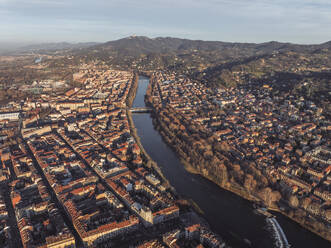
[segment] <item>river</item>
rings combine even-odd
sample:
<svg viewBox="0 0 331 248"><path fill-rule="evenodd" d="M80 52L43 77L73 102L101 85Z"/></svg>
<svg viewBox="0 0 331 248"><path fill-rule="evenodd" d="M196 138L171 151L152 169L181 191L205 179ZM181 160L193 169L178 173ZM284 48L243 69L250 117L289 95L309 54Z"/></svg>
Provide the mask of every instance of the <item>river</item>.
<svg viewBox="0 0 331 248"><path fill-rule="evenodd" d="M142 113L133 114L133 120L142 144L147 152L153 160L157 162L162 172L179 194L194 201L203 212L205 218L213 231L221 235L228 243L234 247L251 247L264 248L275 247L272 234L266 227L265 217L254 213L253 204L236 195L221 188L212 182L199 175L192 174L186 171L174 152L162 139L160 135L154 128L150 114ZM306 230L296 223L277 213L277 219L284 231L292 247L299 248L331 248L330 242L329 242ZM132 107L145 107L144 96L149 83L149 79L145 77L140 77L137 93ZM247 244L247 240L251 241L251 246Z"/></svg>

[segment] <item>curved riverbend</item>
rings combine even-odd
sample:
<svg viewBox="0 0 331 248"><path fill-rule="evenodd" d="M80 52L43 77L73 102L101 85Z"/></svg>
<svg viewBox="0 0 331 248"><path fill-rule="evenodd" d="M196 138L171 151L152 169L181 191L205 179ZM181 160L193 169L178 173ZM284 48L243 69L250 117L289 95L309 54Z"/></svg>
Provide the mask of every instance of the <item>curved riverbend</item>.
<svg viewBox="0 0 331 248"><path fill-rule="evenodd" d="M162 172L179 194L194 201L203 212L213 231L220 234L228 243L234 247L259 247L264 248L275 247L272 233L267 228L265 217L254 213L253 204L236 195L221 188L215 184L199 175L192 174L186 171L174 152L162 139L160 135L154 128L150 114L139 114L132 114L133 121L142 144L147 152L153 160L157 162ZM285 233L291 246L299 248L310 247L329 248L331 243L306 230L296 223L281 215L276 213L277 219ZM144 96L149 82L148 78L140 77L138 88L135 99L133 103L133 107L145 107Z"/></svg>

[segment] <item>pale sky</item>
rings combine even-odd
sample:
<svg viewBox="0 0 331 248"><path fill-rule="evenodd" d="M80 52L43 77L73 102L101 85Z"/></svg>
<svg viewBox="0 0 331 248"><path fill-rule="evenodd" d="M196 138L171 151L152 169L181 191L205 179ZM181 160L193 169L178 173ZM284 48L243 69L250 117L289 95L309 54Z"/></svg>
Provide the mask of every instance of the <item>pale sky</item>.
<svg viewBox="0 0 331 248"><path fill-rule="evenodd" d="M194 39L229 41L236 42L264 42L273 40L286 42L303 43L321 43L331 40L331 0L0 0L0 42L83 42L94 41L103 42L121 38L135 34L151 37L167 36Z"/></svg>

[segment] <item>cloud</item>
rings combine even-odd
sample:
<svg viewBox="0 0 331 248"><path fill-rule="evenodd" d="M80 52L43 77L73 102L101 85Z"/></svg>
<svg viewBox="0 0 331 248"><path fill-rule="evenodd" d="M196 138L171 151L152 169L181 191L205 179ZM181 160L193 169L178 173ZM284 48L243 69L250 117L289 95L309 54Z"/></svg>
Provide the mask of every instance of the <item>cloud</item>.
<svg viewBox="0 0 331 248"><path fill-rule="evenodd" d="M100 40L108 40L122 35L134 33L156 37L160 35L188 37L187 38L259 42L270 40L290 41L303 43L320 42L331 39L330 29L331 25L331 1L327 0L207 0L107 0L0 0L0 20L2 24L0 28L1 33L8 37L14 34L23 38L31 36L26 30L33 32L35 37L47 37L65 40L70 39L84 40L96 38Z"/></svg>

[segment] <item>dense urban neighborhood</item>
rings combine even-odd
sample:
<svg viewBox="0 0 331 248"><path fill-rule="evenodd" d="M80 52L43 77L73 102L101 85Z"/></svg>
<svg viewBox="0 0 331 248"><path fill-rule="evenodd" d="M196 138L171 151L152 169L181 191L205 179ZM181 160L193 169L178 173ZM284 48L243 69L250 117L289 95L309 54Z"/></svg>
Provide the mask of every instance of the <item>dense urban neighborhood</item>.
<svg viewBox="0 0 331 248"><path fill-rule="evenodd" d="M200 218L177 197L143 154L131 132L129 121L130 111L130 101L134 96L137 83L137 75L127 72L110 70L84 64L74 76L83 83L80 88L73 88L61 94L41 94L39 100L28 100L18 103L12 102L1 108L1 179L2 189L7 188L1 194L2 203L1 214L2 224L1 247L20 247L10 243L17 228L23 247L118 247L132 245L139 247L155 247L154 243L159 243L163 247L179 247L183 242L209 247L225 247L225 243L205 226L194 220ZM9 209L17 220L12 225L10 217ZM6 197L10 198L4 205Z"/></svg>
<svg viewBox="0 0 331 248"><path fill-rule="evenodd" d="M126 38L101 44L52 45L66 48L39 49L31 48L0 56L0 247L10 248L119 247L190 247L237 247L242 248L287 247L329 247L331 240L331 175L330 110L331 42L314 45L299 45L288 43L270 42L258 44L203 41L174 38L154 38L131 36ZM139 97L140 103L134 104Z"/></svg>
<svg viewBox="0 0 331 248"><path fill-rule="evenodd" d="M331 239L330 232L331 211L330 206L331 195L330 191L331 179L331 155L329 133L331 129L331 123L323 114L323 110L310 101L288 94L273 95L272 85L266 84L262 85L248 84L234 88L220 89L211 89L180 75L159 72L153 74L153 82L148 90L146 100L155 110L156 125L165 139L188 164L192 165L194 170L207 177L221 186L249 199L260 202L271 209L283 211L290 217L322 235L327 239Z"/></svg>

